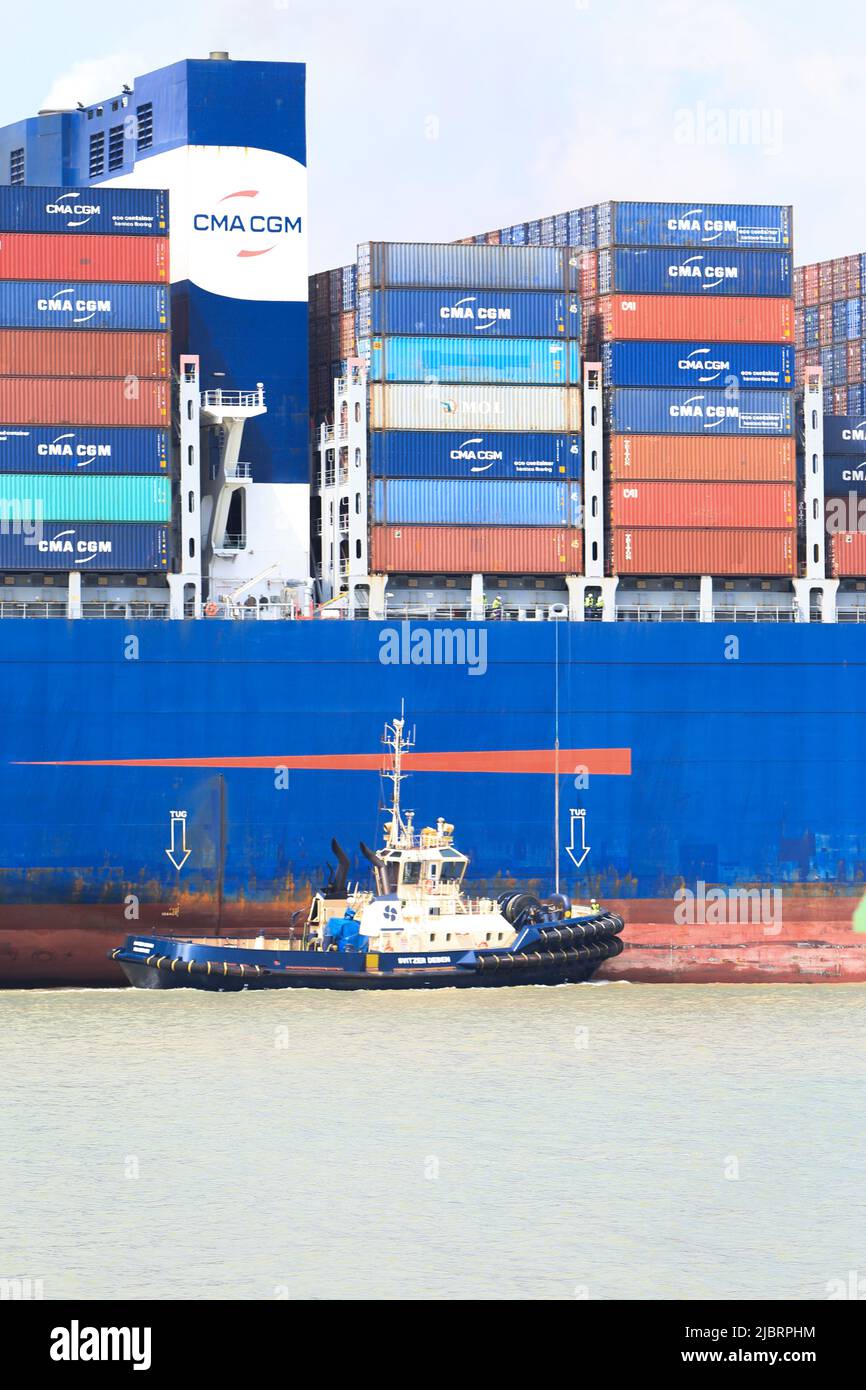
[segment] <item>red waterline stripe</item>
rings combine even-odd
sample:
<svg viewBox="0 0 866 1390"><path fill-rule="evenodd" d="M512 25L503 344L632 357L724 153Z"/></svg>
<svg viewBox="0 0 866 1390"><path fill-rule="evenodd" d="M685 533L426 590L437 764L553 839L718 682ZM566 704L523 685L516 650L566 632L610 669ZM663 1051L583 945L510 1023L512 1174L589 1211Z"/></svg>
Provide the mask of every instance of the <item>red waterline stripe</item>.
<svg viewBox="0 0 866 1390"><path fill-rule="evenodd" d="M408 770L439 772L551 774L557 769L563 774L584 769L591 774L628 776L631 772L631 750L627 748L561 749L496 750L404 754L403 765ZM288 755L79 760L46 760L22 762L16 765L40 766L233 769L271 769L275 767L310 770L379 771L383 766L382 754L362 754Z"/></svg>

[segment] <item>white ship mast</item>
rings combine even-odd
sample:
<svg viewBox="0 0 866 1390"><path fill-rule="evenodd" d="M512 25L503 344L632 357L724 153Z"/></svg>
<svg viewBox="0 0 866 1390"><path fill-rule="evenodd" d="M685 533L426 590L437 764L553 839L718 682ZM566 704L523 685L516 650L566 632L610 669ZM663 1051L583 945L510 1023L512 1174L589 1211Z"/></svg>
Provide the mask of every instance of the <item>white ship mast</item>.
<svg viewBox="0 0 866 1390"><path fill-rule="evenodd" d="M390 759L383 768L383 775L392 781L392 793L390 811L390 819L385 826L386 847L391 849L412 847L414 840L412 821L414 812L408 811L403 818L400 803L400 786L405 775L402 771L403 754L415 745L414 731L411 735L405 733L405 720L401 712L401 717L386 725L382 740L390 754Z"/></svg>

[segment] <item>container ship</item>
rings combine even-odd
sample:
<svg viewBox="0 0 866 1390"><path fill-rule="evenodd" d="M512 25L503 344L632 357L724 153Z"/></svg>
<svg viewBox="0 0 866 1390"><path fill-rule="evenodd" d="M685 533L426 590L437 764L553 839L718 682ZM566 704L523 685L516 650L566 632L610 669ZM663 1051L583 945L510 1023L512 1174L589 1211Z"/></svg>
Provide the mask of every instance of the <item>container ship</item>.
<svg viewBox="0 0 866 1390"><path fill-rule="evenodd" d="M6 697L0 753L0 985L122 984L109 952L131 934L231 937L279 935L325 881L332 839L348 849L350 878L363 878L362 843L376 844L381 725L401 705L424 751L406 755L404 801L421 825L436 814L460 825L474 895L494 899L513 889L599 900L626 920L626 949L599 969L599 978L651 981L849 981L866 979L865 843L856 735L866 652L866 547L857 514L866 486L862 258L795 268L792 208L690 203L602 203L452 243L360 243L354 263L308 277L303 64L242 62L219 52L134 79L118 96L71 111L46 111L0 130L0 654Z"/></svg>

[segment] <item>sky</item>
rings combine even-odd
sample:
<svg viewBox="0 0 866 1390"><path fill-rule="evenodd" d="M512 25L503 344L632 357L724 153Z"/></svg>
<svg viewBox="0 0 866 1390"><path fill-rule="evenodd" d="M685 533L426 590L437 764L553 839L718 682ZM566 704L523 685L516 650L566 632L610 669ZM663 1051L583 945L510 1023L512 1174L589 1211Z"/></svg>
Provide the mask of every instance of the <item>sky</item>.
<svg viewBox="0 0 866 1390"><path fill-rule="evenodd" d="M140 7L95 0L76 6L47 0L4 17L7 59L0 97L0 124L47 106L85 104L115 93L138 73L222 48L236 58L305 61L308 68L311 271L347 263L362 240L448 240L608 199L793 203L795 260L800 264L866 250L863 77L866 66L866 11L851 0L717 0L427 0L424 4L384 0L154 0Z"/></svg>

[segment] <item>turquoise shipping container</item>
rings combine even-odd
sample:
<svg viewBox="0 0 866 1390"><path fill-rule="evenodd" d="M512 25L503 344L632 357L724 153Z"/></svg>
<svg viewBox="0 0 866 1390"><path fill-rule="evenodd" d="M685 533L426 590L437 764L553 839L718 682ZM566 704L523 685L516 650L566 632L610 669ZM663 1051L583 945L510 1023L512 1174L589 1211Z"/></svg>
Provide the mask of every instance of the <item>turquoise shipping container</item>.
<svg viewBox="0 0 866 1390"><path fill-rule="evenodd" d="M116 476L102 475L71 476L60 474L1 474L0 479L0 520L6 527L40 521L141 522L168 522L171 515L171 482L167 477Z"/></svg>
<svg viewBox="0 0 866 1390"><path fill-rule="evenodd" d="M414 336L410 337L373 337L370 350L370 378L374 381L397 382L437 382L450 384L493 383L528 385L576 385L580 383L580 351L578 342L535 338L451 338L439 336Z"/></svg>

